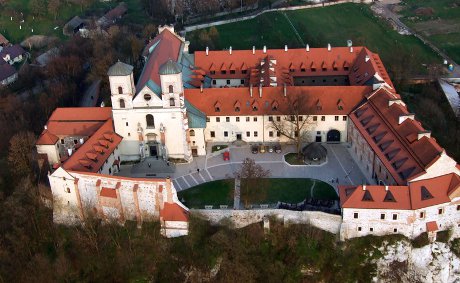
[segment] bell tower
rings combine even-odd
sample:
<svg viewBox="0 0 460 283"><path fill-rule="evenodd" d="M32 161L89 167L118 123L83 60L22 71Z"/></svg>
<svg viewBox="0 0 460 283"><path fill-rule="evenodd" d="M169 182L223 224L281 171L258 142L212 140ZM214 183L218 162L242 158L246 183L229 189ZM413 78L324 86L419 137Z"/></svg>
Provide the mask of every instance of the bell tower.
<svg viewBox="0 0 460 283"><path fill-rule="evenodd" d="M119 61L110 67L107 73L109 79L111 94L112 110L128 109L132 109L132 101L135 90L133 74L133 66L132 66Z"/></svg>
<svg viewBox="0 0 460 283"><path fill-rule="evenodd" d="M160 67L159 72L160 77L162 94L163 106L165 108L181 108L181 97L183 97L183 92L182 73L181 69L178 64L170 59Z"/></svg>

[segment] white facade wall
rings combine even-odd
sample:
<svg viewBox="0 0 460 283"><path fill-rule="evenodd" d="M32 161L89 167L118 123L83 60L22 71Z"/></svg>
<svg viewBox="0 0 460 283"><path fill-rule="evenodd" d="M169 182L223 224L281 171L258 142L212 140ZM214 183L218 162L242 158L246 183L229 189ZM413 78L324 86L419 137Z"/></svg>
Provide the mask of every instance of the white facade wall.
<svg viewBox="0 0 460 283"><path fill-rule="evenodd" d="M48 160L51 165L59 162L60 160L58 146L57 142L56 144L52 145L38 145L36 146L38 155L39 154L47 154Z"/></svg>
<svg viewBox="0 0 460 283"><path fill-rule="evenodd" d="M278 137L276 131L273 127L270 117L275 120L279 117L281 121L285 119L285 115L257 115L252 116L208 116L207 127L205 131L205 140L208 142L234 142L237 138L237 134L241 134L244 142L290 142L289 139L283 136ZM311 142L315 141L316 136L321 136L321 141L326 143L328 130L338 130L341 134L341 142L347 141L347 124L348 118L346 115L323 115L317 116L317 121L313 121L313 116L308 117L310 121L304 128L307 134L307 140ZM214 132L215 136L213 139L210 132ZM286 125L291 125L287 121ZM257 137L254 135L257 131ZM272 131L272 137L269 136ZM220 122L216 121L220 118ZM308 116L303 116L304 119ZM324 116L324 121L321 120ZM224 135L227 131L227 136ZM226 121L228 117L229 122ZM237 120L239 117L239 123Z"/></svg>
<svg viewBox="0 0 460 283"><path fill-rule="evenodd" d="M202 156L206 155L206 148L205 133L204 135L205 129L201 128L191 128L189 132L189 137L192 150L196 149L197 150L197 154L198 156Z"/></svg>
<svg viewBox="0 0 460 283"><path fill-rule="evenodd" d="M244 86L244 85L246 82L245 76L241 78L237 78L236 80L235 78L229 79L213 79L211 85L212 88L232 87Z"/></svg>

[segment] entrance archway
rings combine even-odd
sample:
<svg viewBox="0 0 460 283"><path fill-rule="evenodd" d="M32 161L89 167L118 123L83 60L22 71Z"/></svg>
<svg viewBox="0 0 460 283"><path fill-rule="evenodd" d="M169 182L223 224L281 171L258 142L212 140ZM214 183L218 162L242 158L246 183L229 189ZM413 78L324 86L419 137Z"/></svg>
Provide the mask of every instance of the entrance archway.
<svg viewBox="0 0 460 283"><path fill-rule="evenodd" d="M334 129L329 131L328 130L327 137L327 142L340 142L341 134L340 136L340 131Z"/></svg>

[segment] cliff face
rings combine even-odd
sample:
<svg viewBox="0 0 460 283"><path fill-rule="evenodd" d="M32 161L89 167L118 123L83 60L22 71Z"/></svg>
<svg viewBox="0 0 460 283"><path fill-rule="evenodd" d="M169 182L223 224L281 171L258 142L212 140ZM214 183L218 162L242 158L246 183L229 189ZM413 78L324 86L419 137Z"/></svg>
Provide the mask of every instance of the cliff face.
<svg viewBox="0 0 460 283"><path fill-rule="evenodd" d="M378 249L384 255L375 261L377 265L377 275L373 280L380 282L455 282L460 279L460 259L452 251L448 244L440 242L436 242L419 248L413 248L409 242L404 240L391 244L384 244Z"/></svg>

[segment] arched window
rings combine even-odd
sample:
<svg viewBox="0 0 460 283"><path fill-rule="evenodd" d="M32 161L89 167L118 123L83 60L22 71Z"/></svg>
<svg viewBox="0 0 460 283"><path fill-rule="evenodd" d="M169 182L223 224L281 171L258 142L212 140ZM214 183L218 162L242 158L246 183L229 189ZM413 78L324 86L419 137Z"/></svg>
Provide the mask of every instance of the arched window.
<svg viewBox="0 0 460 283"><path fill-rule="evenodd" d="M175 101L173 97L172 96L169 100L170 102L170 106L175 106Z"/></svg>
<svg viewBox="0 0 460 283"><path fill-rule="evenodd" d="M120 85L118 88L118 92L119 94L123 94L123 89Z"/></svg>
<svg viewBox="0 0 460 283"><path fill-rule="evenodd" d="M195 131L194 130L190 130L189 133L190 136L195 136Z"/></svg>
<svg viewBox="0 0 460 283"><path fill-rule="evenodd" d="M70 193L70 188L67 187L66 190L67 193Z"/></svg>
<svg viewBox="0 0 460 283"><path fill-rule="evenodd" d="M154 119L153 115L149 114L145 116L147 117L146 118L147 128L153 128L155 127L154 123Z"/></svg>
<svg viewBox="0 0 460 283"><path fill-rule="evenodd" d="M125 108L125 103L124 99L121 99L119 100L120 108Z"/></svg>
<svg viewBox="0 0 460 283"><path fill-rule="evenodd" d="M173 85L169 85L169 93L173 93L174 91Z"/></svg>

